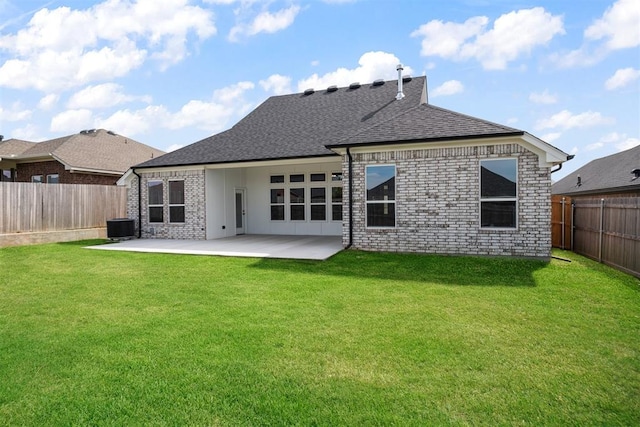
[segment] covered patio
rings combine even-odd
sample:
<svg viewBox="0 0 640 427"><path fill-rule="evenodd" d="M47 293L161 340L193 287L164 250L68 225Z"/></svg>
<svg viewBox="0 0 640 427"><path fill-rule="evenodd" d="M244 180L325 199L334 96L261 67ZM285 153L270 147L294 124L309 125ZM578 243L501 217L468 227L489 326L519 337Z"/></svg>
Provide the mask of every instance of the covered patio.
<svg viewBox="0 0 640 427"><path fill-rule="evenodd" d="M318 260L325 260L343 249L342 241L340 236L302 236L280 235L240 235L210 240L143 239L135 239L101 245L86 247L90 249L139 252L226 256L239 257L274 258Z"/></svg>

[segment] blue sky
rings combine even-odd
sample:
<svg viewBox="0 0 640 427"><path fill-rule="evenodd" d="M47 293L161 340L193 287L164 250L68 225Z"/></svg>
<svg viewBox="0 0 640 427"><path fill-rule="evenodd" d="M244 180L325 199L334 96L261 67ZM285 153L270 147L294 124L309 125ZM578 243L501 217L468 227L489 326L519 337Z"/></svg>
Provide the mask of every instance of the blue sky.
<svg viewBox="0 0 640 427"><path fill-rule="evenodd" d="M105 128L168 152L229 128L269 96L356 82L369 83L378 78L395 79L397 62L405 64L405 74L428 76L429 103L524 130L577 157L554 176L556 180L590 161L640 144L640 0L558 0L548 1L456 0L440 1L330 0L323 1L177 0L137 0L74 1L0 0L0 133L7 137L37 141L75 133L86 128Z"/></svg>

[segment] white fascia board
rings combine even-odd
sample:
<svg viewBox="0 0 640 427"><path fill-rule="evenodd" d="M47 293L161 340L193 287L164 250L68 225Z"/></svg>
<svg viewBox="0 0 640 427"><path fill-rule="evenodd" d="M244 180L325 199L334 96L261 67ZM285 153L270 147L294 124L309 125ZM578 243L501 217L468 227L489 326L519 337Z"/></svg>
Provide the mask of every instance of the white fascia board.
<svg viewBox="0 0 640 427"><path fill-rule="evenodd" d="M492 137L488 138L464 139L430 142L431 141L417 141L413 143L389 144L354 146L350 147L351 154L411 150L451 148L467 147L515 143L524 147L538 156L540 167L551 167L567 160L567 154L545 142L525 132L524 136ZM331 149L337 153L342 155L346 155L347 147L335 147Z"/></svg>
<svg viewBox="0 0 640 427"><path fill-rule="evenodd" d="M561 150L526 132L521 138L531 147L535 147L540 159L540 165L543 166L543 161L548 167L560 164L568 160L569 155ZM532 151L537 152L532 148L528 148Z"/></svg>
<svg viewBox="0 0 640 427"><path fill-rule="evenodd" d="M296 165L318 164L325 163L341 163L341 157L325 156L321 157L313 157L305 158L287 159L241 162L230 163L210 164L205 166L206 169L226 169L239 168L262 167Z"/></svg>

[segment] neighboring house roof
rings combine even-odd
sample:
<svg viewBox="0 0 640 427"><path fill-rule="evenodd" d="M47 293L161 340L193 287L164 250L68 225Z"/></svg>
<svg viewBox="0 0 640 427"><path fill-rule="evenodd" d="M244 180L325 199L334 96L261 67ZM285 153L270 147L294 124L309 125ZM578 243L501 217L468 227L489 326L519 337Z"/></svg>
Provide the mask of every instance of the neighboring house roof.
<svg viewBox="0 0 640 427"><path fill-rule="evenodd" d="M552 165L566 160L566 154L542 141L519 130L426 104L426 76L410 79L404 78L403 90L405 97L401 100L396 100L398 86L396 80L339 88L331 87L324 90L271 97L230 129L197 142L158 158L136 165L135 168L144 168L229 163L329 156L338 156L337 152L349 146L411 142L429 142L477 138L519 136L535 147L537 154L547 153Z"/></svg>
<svg viewBox="0 0 640 427"><path fill-rule="evenodd" d="M632 171L640 168L640 145L625 151L597 159L590 162L552 185L552 194L571 195L608 193L631 191L640 191L640 178L634 179L635 175ZM580 185L578 185L578 177L580 177Z"/></svg>
<svg viewBox="0 0 640 427"><path fill-rule="evenodd" d="M86 131L38 143L26 143L31 145L25 150L19 151L20 146L15 144L15 152L11 159L17 162L54 159L65 165L66 169L78 171L102 173L106 174L121 175L134 164L153 158L161 156L164 152L131 139L103 129ZM4 144L12 140L0 144L0 154L5 151ZM11 154L8 147L7 154Z"/></svg>
<svg viewBox="0 0 640 427"><path fill-rule="evenodd" d="M0 141L0 159L5 158L11 159L19 155L30 148L37 143L16 139L9 139L4 141Z"/></svg>

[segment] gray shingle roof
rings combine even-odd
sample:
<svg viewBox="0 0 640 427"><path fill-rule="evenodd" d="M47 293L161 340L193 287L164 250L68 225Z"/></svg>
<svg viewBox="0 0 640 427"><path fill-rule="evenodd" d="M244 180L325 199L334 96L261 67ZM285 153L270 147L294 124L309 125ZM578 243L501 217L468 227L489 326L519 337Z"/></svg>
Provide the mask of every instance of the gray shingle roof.
<svg viewBox="0 0 640 427"><path fill-rule="evenodd" d="M640 145L628 150L594 160L563 178L552 185L552 194L572 195L606 193L635 190L640 191L640 178L632 181L633 175L630 171L640 168ZM581 179L581 186L577 185L579 175Z"/></svg>
<svg viewBox="0 0 640 427"><path fill-rule="evenodd" d="M11 158L15 161L52 158L61 162L67 167L72 169L98 171L106 173L121 174L125 172L134 164L153 158L161 156L164 152L131 139L102 129L70 135L38 143L32 143L24 141L19 141L23 144L13 144L5 148L8 152L12 146L15 153L4 153L15 155ZM5 150L4 144L14 140L8 140L0 144L0 150Z"/></svg>
<svg viewBox="0 0 640 427"><path fill-rule="evenodd" d="M394 79L381 85L366 84L354 89L345 87L333 91L321 90L308 95L302 93L272 97L268 99L230 129L197 142L153 160L142 163L136 167L149 167L225 163L325 156L337 156L328 147L336 147L372 143L464 138L494 135L524 135L522 131L432 106L424 103L426 98L425 77L418 77L403 83L404 99L396 101L397 83Z"/></svg>
<svg viewBox="0 0 640 427"><path fill-rule="evenodd" d="M10 139L0 142L0 158L4 157L11 158L17 156L21 154L25 151L31 148L35 143L27 141L16 139Z"/></svg>

